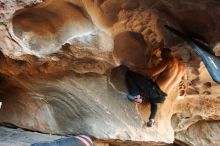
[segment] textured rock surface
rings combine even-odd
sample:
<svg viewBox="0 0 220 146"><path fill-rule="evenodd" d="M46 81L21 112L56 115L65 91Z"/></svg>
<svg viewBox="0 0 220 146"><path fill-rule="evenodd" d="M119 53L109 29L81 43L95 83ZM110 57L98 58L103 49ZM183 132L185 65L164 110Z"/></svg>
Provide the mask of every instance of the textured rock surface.
<svg viewBox="0 0 220 146"><path fill-rule="evenodd" d="M36 132L31 132L25 131L21 129L13 129L2 127L0 127L0 146L29 146L34 143L44 141L52 141L60 138L64 138L62 136L58 136L45 134L41 134Z"/></svg>
<svg viewBox="0 0 220 146"><path fill-rule="evenodd" d="M219 121L201 121L191 125L187 130L179 132L176 133L176 138L180 140L185 142L187 144L192 146L197 145L202 145L207 146L209 145L218 146L220 142L219 139L220 139L219 134L215 134L218 133L219 133L220 125L219 126Z"/></svg>
<svg viewBox="0 0 220 146"><path fill-rule="evenodd" d="M84 132L91 134L98 138L105 139L113 139L147 141L157 141L171 143L175 138L190 145L219 145L219 107L220 87L212 81L201 61L188 45L165 29L164 24L174 26L192 36L208 42L212 51L219 56L220 2L215 0L187 0L183 1L161 0L61 0L33 0L7 1L1 0L0 5L0 52L0 100L3 104L0 110L0 122L10 123L20 127L48 133L67 134L78 134ZM154 58L155 52L159 47L171 47L186 66L186 76L179 85L168 97L165 103L159 106L159 111L154 128L148 128L144 125L149 115L149 104L135 105L126 99L126 90L123 78L125 71L118 69L111 70L121 63L142 66L148 61ZM129 31L137 32L138 36L131 35ZM144 38L144 40L139 37L140 33ZM200 137L201 142L194 137ZM201 127L208 130L200 130Z"/></svg>
<svg viewBox="0 0 220 146"><path fill-rule="evenodd" d="M0 146L32 146L30 145L34 143L47 142L51 142L57 140L57 139L66 138L65 136L61 136L51 135L34 132L27 131L17 128L19 129L13 129L4 127L0 127ZM159 146L157 145L164 146L173 146L171 145L167 145L163 143L149 142L129 141L111 140L95 140L92 142L96 145L94 146Z"/></svg>
<svg viewBox="0 0 220 146"><path fill-rule="evenodd" d="M53 141L61 138L65 138L65 136L61 136L44 134L35 132L27 131L17 128L13 129L0 126L0 146L29 146L34 143L43 142ZM93 141L96 146L159 146L157 145L164 146L173 146L173 144L169 144L159 143L151 141L149 142L131 141L110 140L109 140L95 140ZM183 138L182 135L181 138ZM218 140L219 139L215 140L218 141Z"/></svg>
<svg viewBox="0 0 220 146"><path fill-rule="evenodd" d="M158 128L147 128L144 124L144 120L147 117L140 117L136 106L127 100L126 96L118 91L113 89L111 85L108 84L108 79L105 75L90 74L82 75L70 73L66 73L64 77L60 77L60 80L40 81L36 81L28 80L28 82L23 81L21 87L14 87L17 92L14 92L9 95L5 94L4 96L2 108L0 112L1 117L0 122L12 123L23 128L32 129L55 134L68 134L75 133L73 134L88 133L102 139L114 139L148 141L154 139L154 141L159 141L172 142L173 134L171 126L164 127L162 122ZM146 107L144 114L149 114L149 107ZM117 82L123 82L119 78ZM9 85L9 89L14 88ZM170 135L166 134L169 130ZM167 118L167 122L169 123L169 118Z"/></svg>

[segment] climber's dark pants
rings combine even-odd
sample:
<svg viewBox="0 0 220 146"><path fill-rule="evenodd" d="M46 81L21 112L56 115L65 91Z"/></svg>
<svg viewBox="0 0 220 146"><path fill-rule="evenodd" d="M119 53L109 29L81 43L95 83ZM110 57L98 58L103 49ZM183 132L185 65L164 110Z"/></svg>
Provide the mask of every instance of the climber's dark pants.
<svg viewBox="0 0 220 146"><path fill-rule="evenodd" d="M126 74L126 82L128 90L130 95L134 96L139 95L142 93L144 93L148 94L149 92L150 88L147 87L152 86L150 83L149 78L145 78L143 75L133 72L129 70L128 70ZM150 99L151 108L151 113L149 119L154 119L156 115L157 109L157 103L152 103Z"/></svg>

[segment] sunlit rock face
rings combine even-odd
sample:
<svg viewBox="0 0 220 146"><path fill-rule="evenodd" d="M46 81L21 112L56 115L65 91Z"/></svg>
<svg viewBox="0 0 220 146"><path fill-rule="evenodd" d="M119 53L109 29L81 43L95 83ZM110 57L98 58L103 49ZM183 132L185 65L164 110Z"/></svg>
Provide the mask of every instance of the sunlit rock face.
<svg viewBox="0 0 220 146"><path fill-rule="evenodd" d="M220 138L218 134L214 134L219 132L220 124L219 126L219 121L199 121L198 123L194 124L191 125L188 129L189 130L178 132L176 134L176 138L182 141L185 141L186 144L191 145L212 145L216 146L219 145L219 138ZM184 137L181 135L185 135Z"/></svg>
<svg viewBox="0 0 220 146"><path fill-rule="evenodd" d="M0 1L0 47L1 51L0 58L0 101L2 105L0 112L0 122L12 124L27 129L56 134L76 134L87 133L101 139L112 139L146 141L172 143L175 139L189 145L219 145L219 118L220 86L212 80L200 59L187 44L164 28L165 23L172 26L192 36L209 43L211 50L215 55L219 56L220 8L220 2L215 0L199 1L184 0L186 1L137 0L44 0L23 0L19 1ZM137 106L126 99L127 91L124 80L125 68L117 68L120 64L133 65L140 67L153 65L149 62L155 59L157 48L170 47L185 65L186 69L186 75L178 86L168 96L164 104L159 105L155 127L149 129L145 124L148 119L150 107L148 103Z"/></svg>

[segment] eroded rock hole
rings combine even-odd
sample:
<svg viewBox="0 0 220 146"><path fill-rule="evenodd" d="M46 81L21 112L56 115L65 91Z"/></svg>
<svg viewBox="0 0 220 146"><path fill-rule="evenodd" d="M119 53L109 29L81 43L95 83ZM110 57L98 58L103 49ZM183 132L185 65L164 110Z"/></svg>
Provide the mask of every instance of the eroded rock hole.
<svg viewBox="0 0 220 146"><path fill-rule="evenodd" d="M62 1L58 1L55 3L43 3L34 7L20 10L15 13L12 21L13 23L13 30L15 34L22 42L25 48L24 53L33 54L38 56L47 55L56 52L61 46L63 44L68 40L75 37L80 36L86 35L94 30L94 26L91 20L85 12L79 7L73 4L66 2Z"/></svg>
<svg viewBox="0 0 220 146"><path fill-rule="evenodd" d="M147 45L143 37L140 33L127 31L120 33L114 37L114 48L113 53L118 63L121 64L129 66L135 66L144 67L142 66L146 65L147 53L148 55Z"/></svg>

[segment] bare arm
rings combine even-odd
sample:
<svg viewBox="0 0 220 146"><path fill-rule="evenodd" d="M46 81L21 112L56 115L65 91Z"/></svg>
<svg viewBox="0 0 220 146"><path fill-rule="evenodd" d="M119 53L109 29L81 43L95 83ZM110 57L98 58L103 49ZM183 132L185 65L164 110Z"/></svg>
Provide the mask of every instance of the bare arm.
<svg viewBox="0 0 220 146"><path fill-rule="evenodd" d="M164 71L169 63L169 61L167 60L165 60L161 62L155 67L149 68L136 68L134 69L135 71L140 73L145 76L152 77L153 77L159 74Z"/></svg>
<svg viewBox="0 0 220 146"><path fill-rule="evenodd" d="M156 66L152 68L146 68L145 72L145 76L153 77L156 76L165 70L167 66L169 61L163 61L161 62Z"/></svg>

